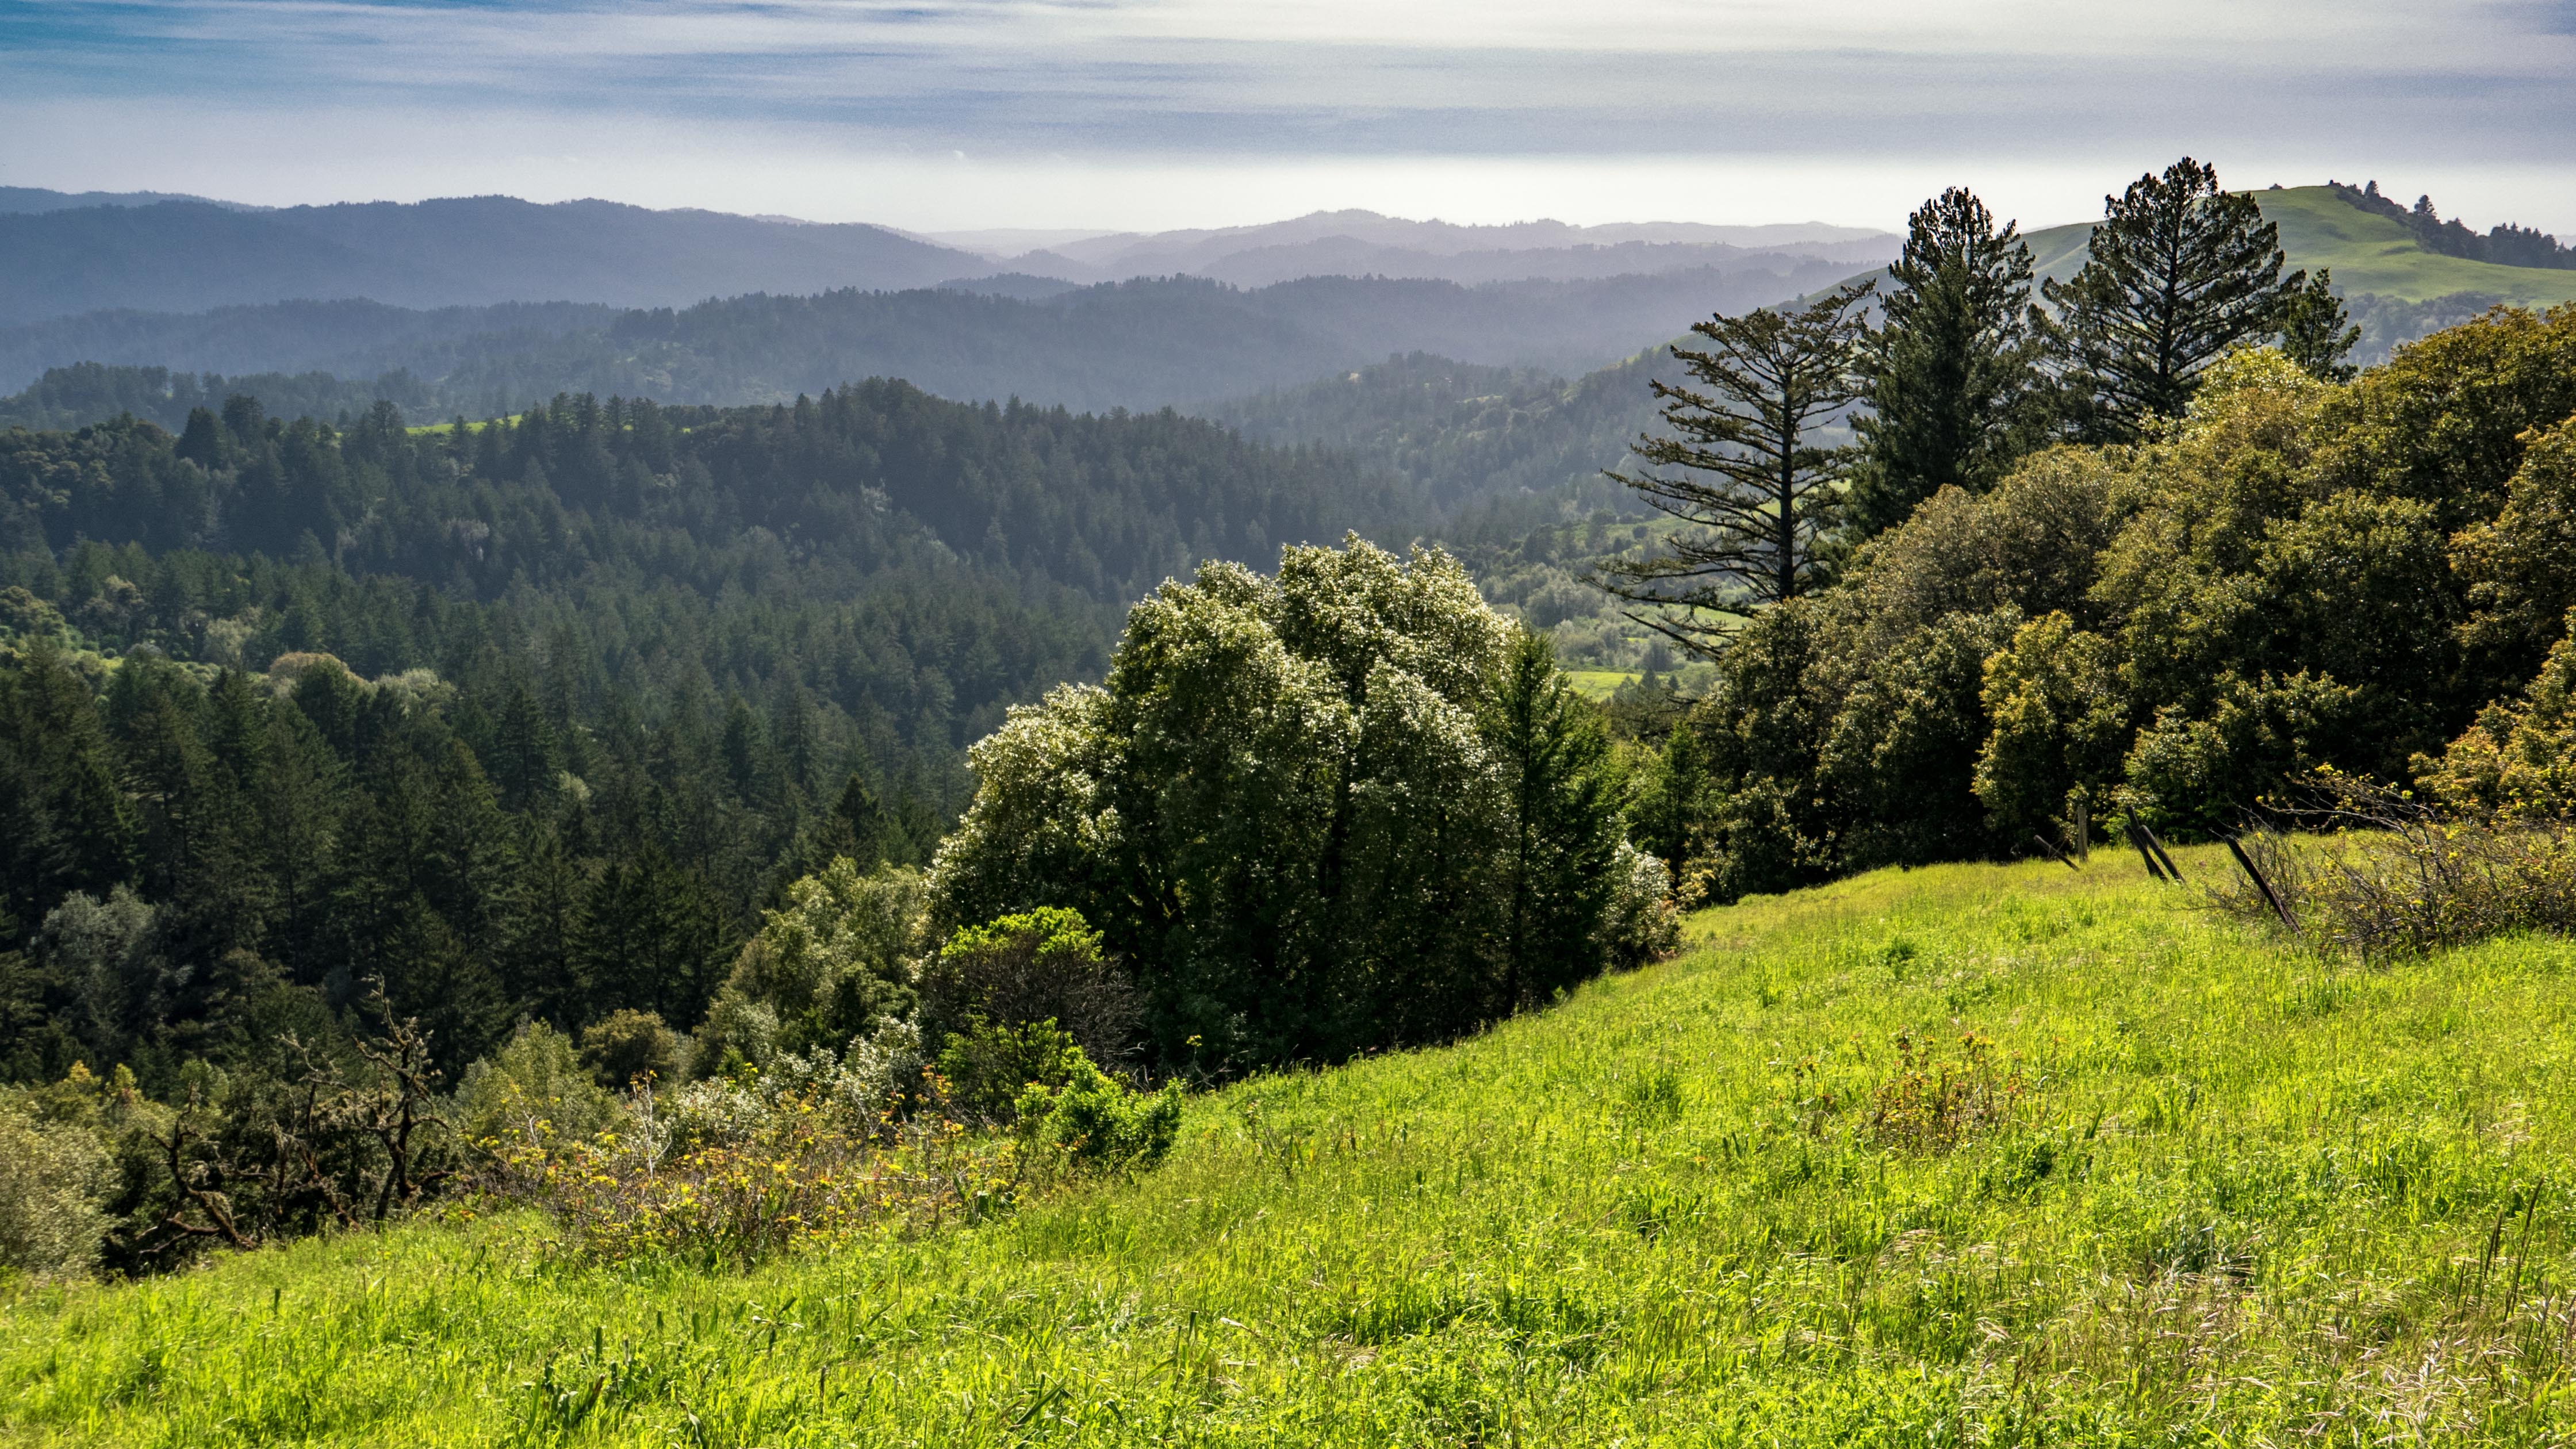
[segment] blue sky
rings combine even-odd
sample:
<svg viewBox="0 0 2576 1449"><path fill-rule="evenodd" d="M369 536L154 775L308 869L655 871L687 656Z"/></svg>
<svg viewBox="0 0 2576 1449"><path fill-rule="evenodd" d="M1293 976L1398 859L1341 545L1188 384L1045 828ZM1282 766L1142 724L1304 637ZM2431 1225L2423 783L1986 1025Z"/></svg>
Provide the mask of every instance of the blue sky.
<svg viewBox="0 0 2576 1449"><path fill-rule="evenodd" d="M942 0L913 4L820 0L589 0L531 5L350 0L0 0L0 184L188 191L273 204L503 191L543 199L580 196L908 225L1154 227L1238 223L1342 204L1466 221L1660 219L1898 224L1913 199L1963 181L2035 225L2093 214L2103 190L2185 151L2216 161L2231 184L2374 178L2404 197L2429 189L2450 214L2576 230L2576 0L2502 4L2276 3L2179 0L2152 5L1836 0Z"/></svg>

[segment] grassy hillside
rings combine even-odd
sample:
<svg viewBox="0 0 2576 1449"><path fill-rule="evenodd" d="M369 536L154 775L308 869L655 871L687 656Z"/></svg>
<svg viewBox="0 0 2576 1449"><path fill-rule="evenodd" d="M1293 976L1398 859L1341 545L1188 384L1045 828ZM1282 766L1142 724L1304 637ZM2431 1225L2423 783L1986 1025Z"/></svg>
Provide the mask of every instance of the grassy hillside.
<svg viewBox="0 0 2576 1449"><path fill-rule="evenodd" d="M2543 306L2576 299L2576 272L2494 264L2445 256L2426 249L2404 225L2339 201L2328 187L2314 186L2256 192L2266 218L2279 226L2281 243L2292 269L2331 268L2339 290L2417 303L2467 292L2522 305ZM2027 235L2038 272L2061 279L2071 278L2085 260L2083 248L2092 226L2089 222L2046 228Z"/></svg>
<svg viewBox="0 0 2576 1449"><path fill-rule="evenodd" d="M2366 212L2339 200L2325 187L2301 187L2255 193L2267 217L2280 227L2282 244L2293 265L2311 270L2330 266L2338 286L2351 293L2369 293L2417 302L2464 292L2492 295L2520 305L2543 306L2576 299L2576 271L2506 266L2442 255L2423 248L2416 237L2395 220Z"/></svg>
<svg viewBox="0 0 2576 1449"><path fill-rule="evenodd" d="M2369 971L2289 955L2145 882L2133 862L2097 854L2093 868L1964 866L1879 875L1696 917L1696 951L1455 1047L1243 1083L1194 1103L1181 1149L1156 1175L1045 1204L996 1225L726 1276L681 1268L596 1270L549 1261L534 1219L462 1222L307 1244L136 1287L19 1291L0 1307L0 1439L133 1444L1753 1443L2561 1441L2576 1421L2564 1388L2576 1183L2567 988L2576 948L2533 940ZM1966 1034L1994 1043L1981 1078Z"/></svg>

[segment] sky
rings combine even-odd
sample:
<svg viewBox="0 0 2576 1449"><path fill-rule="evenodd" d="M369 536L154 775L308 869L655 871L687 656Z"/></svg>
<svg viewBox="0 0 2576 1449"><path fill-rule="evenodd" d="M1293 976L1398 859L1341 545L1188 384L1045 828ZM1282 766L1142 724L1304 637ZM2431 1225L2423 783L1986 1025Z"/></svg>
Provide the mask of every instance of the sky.
<svg viewBox="0 0 2576 1449"><path fill-rule="evenodd" d="M2480 226L2510 219L2576 237L2576 0L2161 0L2155 5L1983 0L558 0L0 0L0 185L187 192L270 205L506 192L540 201L581 197L937 229L1014 226L1137 229L1243 224L1347 205L1447 221L1818 221L1894 228L1927 193L1963 183L2030 227L2098 216L2103 193L2186 152L2216 163L2230 186L2373 180Z"/></svg>

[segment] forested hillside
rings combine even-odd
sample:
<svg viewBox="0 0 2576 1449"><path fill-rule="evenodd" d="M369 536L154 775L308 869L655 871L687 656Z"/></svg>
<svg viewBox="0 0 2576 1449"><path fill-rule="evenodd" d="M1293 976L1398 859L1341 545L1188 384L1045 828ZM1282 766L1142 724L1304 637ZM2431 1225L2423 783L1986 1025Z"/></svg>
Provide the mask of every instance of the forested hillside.
<svg viewBox="0 0 2576 1449"><path fill-rule="evenodd" d="M1418 352L1335 377L1199 408L1196 412L1260 442L1329 444L1426 491L1431 501L1447 514L1528 494L1544 502L1549 523L1566 504L1585 512L1596 506L1626 506L1625 492L1602 476L1654 420L1654 401L1646 383L1659 367L1670 370L1669 350L1658 346L1571 382L1542 370L1478 366Z"/></svg>
<svg viewBox="0 0 2576 1449"><path fill-rule="evenodd" d="M524 1011L572 1025L629 1007L691 1026L737 947L786 882L839 854L920 862L966 795L961 749L1055 681L1099 676L1125 603L1205 557L1269 557L1282 543L1386 526L1400 499L1341 460L1246 445L1211 425L1166 415L1117 418L940 402L898 383L872 383L779 409L687 410L572 397L509 422L412 432L382 407L346 429L266 417L248 401L193 415L179 436L130 420L68 433L1 432L0 892L7 1070L57 1076L74 1060L129 1063L153 1083L321 990L335 1011L370 977L434 1028L451 1067L482 1053ZM104 911L76 951L56 910L72 891ZM21 951L49 931L36 975Z"/></svg>
<svg viewBox="0 0 2576 1449"><path fill-rule="evenodd" d="M1188 277L1133 281L1026 299L957 289L744 296L668 311L548 307L409 313L361 304L291 304L206 316L106 314L0 330L0 362L14 362L23 388L49 368L91 362L225 373L330 372L359 381L402 370L421 380L436 414L503 414L567 390L705 404L783 401L870 376L900 377L942 397L1136 409L1209 402L1312 381L1420 349L1485 365L1539 367L1565 376L1604 365L1669 339L1681 319L1772 302L1842 275L1841 264L1809 262L1789 268L1462 287L1448 282L1314 277L1248 292Z"/></svg>
<svg viewBox="0 0 2576 1449"><path fill-rule="evenodd" d="M424 379L440 377L464 360L497 349L539 347L568 333L603 329L616 318L619 309L575 304L520 304L416 310L351 300L218 308L201 313L99 312L0 329L0 377L15 386L36 383L47 371L89 364L239 376L333 374L340 385L365 389L383 374L408 372ZM12 419L26 426L79 426L115 415L94 411L57 423L22 414ZM168 395L150 403L164 412L137 412L176 429L187 411L166 412Z"/></svg>

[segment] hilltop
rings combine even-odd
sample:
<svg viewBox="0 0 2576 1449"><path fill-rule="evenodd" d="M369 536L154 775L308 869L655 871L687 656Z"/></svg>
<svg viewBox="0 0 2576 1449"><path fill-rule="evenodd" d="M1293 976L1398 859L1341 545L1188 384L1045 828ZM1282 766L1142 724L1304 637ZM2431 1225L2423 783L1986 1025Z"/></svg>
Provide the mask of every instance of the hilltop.
<svg viewBox="0 0 2576 1449"><path fill-rule="evenodd" d="M2546 1441L2570 1429L2563 1313L2572 1094L2553 1064L2576 1046L2562 990L2576 947L2528 939L2363 970L2278 947L2104 852L2080 875L2051 863L1893 871L1695 916L1685 958L1586 986L1561 1005L1454 1046L1248 1080L1192 1101L1175 1156L1152 1175L1074 1191L999 1221L732 1272L682 1266L589 1268L550 1255L540 1218L451 1219L300 1244L146 1284L19 1292L0 1308L0 1424L50 1443L780 1443L837 1442L1803 1444L2255 1441L2407 1434L2466 1443ZM2215 849L2181 853L2195 883L2226 867Z"/></svg>
<svg viewBox="0 0 2576 1449"><path fill-rule="evenodd" d="M2254 192L2266 218L2279 226L2281 245L2292 269L2331 269L2338 288L2345 293L2419 304L2464 293L2535 308L2576 299L2576 271L2503 265L2438 254L2401 223L2348 204L2329 186L2306 186ZM2081 268L2092 222L2047 227L2027 234L2039 274L2065 279Z"/></svg>

